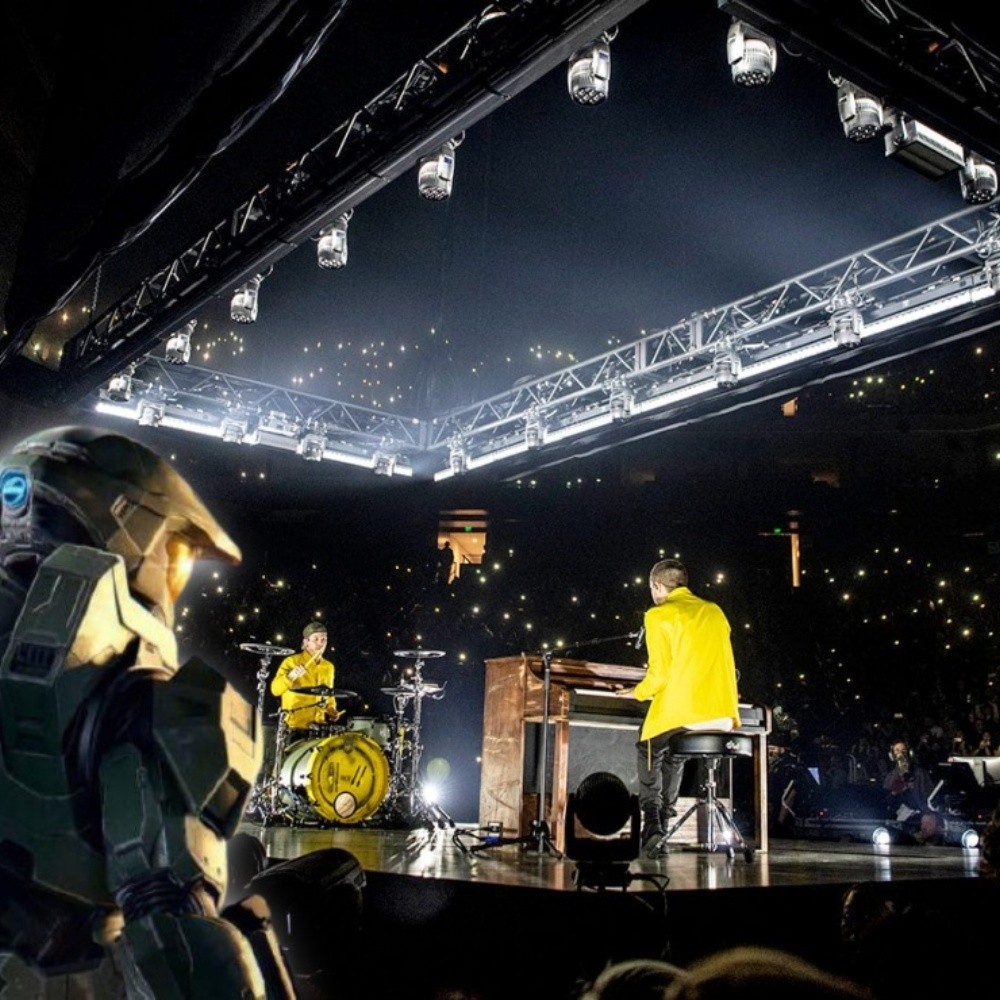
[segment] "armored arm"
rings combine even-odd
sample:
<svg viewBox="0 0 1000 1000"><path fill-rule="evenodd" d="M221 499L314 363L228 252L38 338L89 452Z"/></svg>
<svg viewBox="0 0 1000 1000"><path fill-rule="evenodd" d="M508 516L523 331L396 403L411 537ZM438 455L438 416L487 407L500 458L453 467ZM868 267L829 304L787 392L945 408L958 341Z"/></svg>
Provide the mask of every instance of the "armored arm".
<svg viewBox="0 0 1000 1000"><path fill-rule="evenodd" d="M225 841L238 824L250 785L247 777L254 765L249 725L253 712L209 666L191 660L169 682L152 681L148 729L133 727L130 740L113 746L102 755L99 774L109 886L123 914L122 953L127 966L156 1000L199 998L218 1000L295 996L265 913L257 914L256 927L240 929L218 915L217 905L226 885Z"/></svg>

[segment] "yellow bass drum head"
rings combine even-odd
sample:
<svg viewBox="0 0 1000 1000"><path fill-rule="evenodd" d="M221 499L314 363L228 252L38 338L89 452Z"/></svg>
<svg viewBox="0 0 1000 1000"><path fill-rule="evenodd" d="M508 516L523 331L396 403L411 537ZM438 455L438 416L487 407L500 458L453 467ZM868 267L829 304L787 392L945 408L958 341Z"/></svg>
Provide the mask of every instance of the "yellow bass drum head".
<svg viewBox="0 0 1000 1000"><path fill-rule="evenodd" d="M301 791L318 815L334 823L353 824L362 822L376 813L388 794L390 773L387 758L376 741L361 733L343 732L315 742L308 752L308 760L300 761L305 770L300 771Z"/></svg>

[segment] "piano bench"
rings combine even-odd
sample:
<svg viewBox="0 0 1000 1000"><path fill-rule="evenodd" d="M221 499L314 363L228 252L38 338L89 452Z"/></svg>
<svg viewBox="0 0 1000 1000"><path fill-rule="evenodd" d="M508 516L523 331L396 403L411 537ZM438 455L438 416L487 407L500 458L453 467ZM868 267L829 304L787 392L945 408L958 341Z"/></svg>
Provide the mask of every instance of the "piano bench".
<svg viewBox="0 0 1000 1000"><path fill-rule="evenodd" d="M725 852L732 861L738 848L748 862L754 855L753 847L747 844L725 806L717 797L717 769L724 758L753 757L753 741L750 735L733 731L717 731L705 730L681 732L671 739L671 751L676 756L701 759L705 764L706 778L695 801L688 810L671 825L661 839L648 850L648 856L654 857L664 852L670 839L699 807L705 810L705 838L703 842L690 846L692 850L711 853Z"/></svg>

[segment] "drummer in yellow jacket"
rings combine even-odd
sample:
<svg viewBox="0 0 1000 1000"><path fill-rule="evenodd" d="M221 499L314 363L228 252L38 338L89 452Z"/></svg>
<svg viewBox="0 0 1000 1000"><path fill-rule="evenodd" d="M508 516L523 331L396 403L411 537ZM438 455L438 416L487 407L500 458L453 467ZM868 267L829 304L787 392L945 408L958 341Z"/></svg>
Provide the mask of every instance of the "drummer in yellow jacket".
<svg viewBox="0 0 1000 1000"><path fill-rule="evenodd" d="M321 687L334 690L335 665L324 657L328 639L326 625L317 621L310 621L303 630L301 651L285 658L279 665L271 682L271 693L281 699L281 709L286 712L286 723L290 730L301 730L313 725L335 722L344 713L338 710L336 700L333 696L297 693L295 689Z"/></svg>
<svg viewBox="0 0 1000 1000"><path fill-rule="evenodd" d="M658 561L650 570L649 583L653 606L644 613L644 630L647 653L647 669L643 680L629 693L640 701L650 701L637 745L639 796L643 817L642 845L647 852L658 846L669 818L675 815L685 759L673 757L669 744L673 736L684 730L728 731L740 725L735 661L731 643L729 622L719 605L698 597L689 590L686 566L672 558Z"/></svg>

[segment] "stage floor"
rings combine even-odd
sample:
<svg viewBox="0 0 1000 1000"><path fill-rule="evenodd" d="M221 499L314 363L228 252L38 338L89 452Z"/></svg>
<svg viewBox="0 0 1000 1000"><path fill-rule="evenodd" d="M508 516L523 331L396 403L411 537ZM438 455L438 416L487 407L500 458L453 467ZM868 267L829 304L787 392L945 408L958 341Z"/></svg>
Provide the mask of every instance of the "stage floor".
<svg viewBox="0 0 1000 1000"><path fill-rule="evenodd" d="M665 858L654 860L640 858L628 863L629 891L643 891L655 886L647 877L667 878L670 891L831 885L939 878L977 878L979 873L979 851L947 846L890 845L884 848L858 842L806 840L772 840L767 853L755 853L749 862L738 852L731 861L725 853L703 853L683 845L672 846ZM570 891L577 890L577 861L516 844L506 844L468 853L461 848L476 846L478 827L459 824L455 829L383 829L345 826L325 828L270 826L246 823L240 828L260 840L270 858L285 860L334 846L352 853L366 872Z"/></svg>
<svg viewBox="0 0 1000 1000"><path fill-rule="evenodd" d="M860 886L867 903L892 900L892 906L934 905L933 949L948 930L987 923L1000 905L1000 885L980 876L978 851L945 846L875 845L857 842L770 840L770 849L747 860L741 854L703 853L677 845L659 860L636 859L613 868L615 877L602 886L587 880L595 870L570 858L511 842L469 854L459 843L476 844L479 827L396 829L361 827L264 827L247 822L240 829L262 842L271 866L294 869L299 858L305 867L329 854L329 871L338 870L346 855L357 861L364 876L357 932L347 946L343 932L354 910L335 889L318 896L297 925L323 928L318 950L329 958L339 993L324 985L308 996L364 998L404 993L412 1000L435 1000L455 996L502 1000L512 996L542 1000L575 1000L580 984L596 976L607 962L642 956L664 958L682 967L726 947L756 945L784 949L836 973L849 969L843 934L844 898ZM305 906L317 868L293 886L293 897ZM342 980L346 972L355 976L350 988Z"/></svg>

